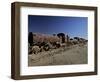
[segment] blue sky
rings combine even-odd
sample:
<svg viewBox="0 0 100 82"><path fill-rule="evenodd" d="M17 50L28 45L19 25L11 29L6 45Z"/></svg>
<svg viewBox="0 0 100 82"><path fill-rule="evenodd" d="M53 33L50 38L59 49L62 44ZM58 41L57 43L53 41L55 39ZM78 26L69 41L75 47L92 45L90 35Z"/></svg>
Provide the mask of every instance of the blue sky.
<svg viewBox="0 0 100 82"><path fill-rule="evenodd" d="M39 33L48 34L53 35L51 34L65 33L67 36L67 34L71 37L76 37L74 36L82 37L86 39L87 39L87 32L88 26L87 28L88 24L88 18L86 17L71 17L67 16L69 17L65 16L46 16L32 15L28 15L28 28L29 32Z"/></svg>

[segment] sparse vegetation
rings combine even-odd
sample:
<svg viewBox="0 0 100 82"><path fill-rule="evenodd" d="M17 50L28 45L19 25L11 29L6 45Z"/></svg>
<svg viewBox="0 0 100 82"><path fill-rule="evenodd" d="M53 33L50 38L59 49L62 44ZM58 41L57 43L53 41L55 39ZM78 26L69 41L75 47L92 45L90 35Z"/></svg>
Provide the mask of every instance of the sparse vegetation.
<svg viewBox="0 0 100 82"><path fill-rule="evenodd" d="M71 60L70 62L69 58L66 57L70 57L69 55L71 54L73 58L74 54L76 54L76 56L79 55L81 56L82 53L80 52L83 52L83 54L86 58L84 59L82 60L82 57L81 60L80 59L78 59L79 61L80 60L80 62L78 61L78 63L77 62L77 59L76 61L76 64L78 64L81 63L86 63L87 61L88 60L84 60L87 58L86 48L87 48L87 41L86 39L77 37L71 38L67 35L66 35L63 33L54 34L50 35L42 34L34 33L30 32L28 38L28 45L29 43L28 52L29 56L28 58L28 62L29 66L36 66L51 65L70 64L74 64L75 62L75 61L73 61ZM74 50L74 48L79 48L74 52L73 52ZM59 59L59 57L61 58L63 59ZM83 50L85 49L86 51ZM83 46L80 46L81 45Z"/></svg>

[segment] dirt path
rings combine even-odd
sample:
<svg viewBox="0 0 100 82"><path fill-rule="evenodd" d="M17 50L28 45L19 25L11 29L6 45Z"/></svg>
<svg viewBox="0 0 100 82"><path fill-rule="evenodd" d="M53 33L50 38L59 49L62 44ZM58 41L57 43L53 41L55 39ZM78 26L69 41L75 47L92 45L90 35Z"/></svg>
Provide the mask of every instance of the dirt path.
<svg viewBox="0 0 100 82"><path fill-rule="evenodd" d="M29 55L28 60L28 65L31 66L39 66L54 65L63 65L78 64L86 64L87 62L87 45L76 45L69 47L65 48L61 48L52 50L50 51L38 53L36 56L35 54Z"/></svg>

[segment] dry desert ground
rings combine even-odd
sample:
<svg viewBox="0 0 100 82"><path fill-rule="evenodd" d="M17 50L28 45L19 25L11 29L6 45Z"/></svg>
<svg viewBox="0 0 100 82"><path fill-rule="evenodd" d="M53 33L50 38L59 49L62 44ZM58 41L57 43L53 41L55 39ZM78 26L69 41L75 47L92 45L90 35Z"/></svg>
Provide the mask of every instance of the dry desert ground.
<svg viewBox="0 0 100 82"><path fill-rule="evenodd" d="M79 44L75 45L72 46L66 47L55 49L54 49L47 51L41 52L37 54L32 54L28 55L28 66L41 66L56 65L66 65L81 64L86 64L88 60L86 59L88 59L87 48L87 44L83 45Z"/></svg>

